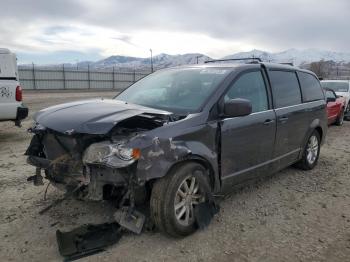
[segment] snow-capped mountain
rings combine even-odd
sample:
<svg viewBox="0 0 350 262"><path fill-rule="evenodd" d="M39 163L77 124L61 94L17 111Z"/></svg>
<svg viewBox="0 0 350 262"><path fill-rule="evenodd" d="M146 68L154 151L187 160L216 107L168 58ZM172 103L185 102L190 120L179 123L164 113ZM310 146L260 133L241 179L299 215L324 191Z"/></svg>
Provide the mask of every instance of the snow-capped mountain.
<svg viewBox="0 0 350 262"><path fill-rule="evenodd" d="M289 49L285 51L273 53L259 50L254 50L247 52L242 52L231 55L224 57L224 59L234 58L251 57L257 57L262 59L263 61L276 62L280 63L283 62L293 63L295 65L300 65L322 60L328 61L341 62L350 62L350 53L341 52L325 51L327 50L309 49L302 50L294 49Z"/></svg>
<svg viewBox="0 0 350 262"><path fill-rule="evenodd" d="M123 56L112 56L105 59L98 61L94 63L90 63L90 67L97 68L105 68L116 67L118 68L123 67L128 68L143 69L150 68L151 60L150 58L143 58ZM211 58L202 54L194 53L195 54L172 55L164 54L160 54L153 57L153 64L155 68L162 68L182 65L189 64L196 64L198 58L198 63L202 63L207 60L210 60Z"/></svg>
<svg viewBox="0 0 350 262"><path fill-rule="evenodd" d="M247 52L242 52L223 57L223 59L249 57L257 57L262 59L262 61L271 62L279 62L277 63L285 62L292 63L295 65L300 65L322 60L329 61L331 60L335 62L350 62L350 53L329 51L324 50L312 49L299 50L297 49L287 49L289 50L274 53L260 50L254 50ZM174 55L162 54L153 57L153 63L155 68L161 68L189 64L196 64L198 59L198 64L208 60L212 60L213 59L203 54L195 53L193 54ZM124 67L128 68L145 69L150 67L150 58L142 58L122 56L112 56L89 65L95 68L106 68L115 66L120 68Z"/></svg>
<svg viewBox="0 0 350 262"><path fill-rule="evenodd" d="M350 62L350 52L338 52L314 49L307 49L303 50L295 49L289 49L285 51L275 53L259 50L254 50L247 52L241 52L226 56L220 59L256 57L263 59L261 61L270 62L275 62L279 63L286 62L299 66L305 64L322 60L328 61L332 61L337 63ZM95 62L89 61L80 62L77 64L65 64L65 67L84 69L88 68L88 66L92 69L110 69L114 67L119 70L122 69L150 70L151 64L150 58L145 58L115 55ZM204 63L205 61L214 59L199 53L192 53L180 55L171 55L162 53L153 57L153 65L155 69L190 64L196 64L198 59L199 64ZM62 67L62 63L61 65L46 65L41 67ZM20 66L24 67L27 65L22 65Z"/></svg>

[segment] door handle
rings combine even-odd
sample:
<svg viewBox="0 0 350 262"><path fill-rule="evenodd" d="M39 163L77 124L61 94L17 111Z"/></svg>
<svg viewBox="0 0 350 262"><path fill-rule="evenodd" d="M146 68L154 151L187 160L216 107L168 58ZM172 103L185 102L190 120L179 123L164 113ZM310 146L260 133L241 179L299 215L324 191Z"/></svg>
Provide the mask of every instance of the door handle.
<svg viewBox="0 0 350 262"><path fill-rule="evenodd" d="M274 123L274 120L272 119L269 119L265 120L263 124L266 125L268 125Z"/></svg>
<svg viewBox="0 0 350 262"><path fill-rule="evenodd" d="M288 117L284 116L279 118L279 122L280 122L284 123L288 121Z"/></svg>

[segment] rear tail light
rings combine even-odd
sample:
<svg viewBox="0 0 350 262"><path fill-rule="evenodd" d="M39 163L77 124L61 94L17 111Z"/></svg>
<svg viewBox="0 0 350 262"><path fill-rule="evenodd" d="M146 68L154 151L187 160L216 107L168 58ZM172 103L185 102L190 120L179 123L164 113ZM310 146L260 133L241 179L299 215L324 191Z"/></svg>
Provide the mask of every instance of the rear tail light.
<svg viewBox="0 0 350 262"><path fill-rule="evenodd" d="M18 102L22 101L22 90L21 86L17 86L16 89L16 101L20 101Z"/></svg>

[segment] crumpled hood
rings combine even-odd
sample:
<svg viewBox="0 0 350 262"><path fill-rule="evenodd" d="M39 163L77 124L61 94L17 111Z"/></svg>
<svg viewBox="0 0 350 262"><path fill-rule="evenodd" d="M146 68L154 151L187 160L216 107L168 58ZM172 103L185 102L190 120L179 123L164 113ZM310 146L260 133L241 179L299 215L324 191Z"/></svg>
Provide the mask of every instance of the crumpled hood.
<svg viewBox="0 0 350 262"><path fill-rule="evenodd" d="M62 104L50 107L37 112L34 116L34 121L47 128L63 133L74 133L97 134L106 134L119 122L128 118L146 113L146 114L163 115L170 115L170 112L155 109L132 104L128 104L124 102L112 99L94 99Z"/></svg>

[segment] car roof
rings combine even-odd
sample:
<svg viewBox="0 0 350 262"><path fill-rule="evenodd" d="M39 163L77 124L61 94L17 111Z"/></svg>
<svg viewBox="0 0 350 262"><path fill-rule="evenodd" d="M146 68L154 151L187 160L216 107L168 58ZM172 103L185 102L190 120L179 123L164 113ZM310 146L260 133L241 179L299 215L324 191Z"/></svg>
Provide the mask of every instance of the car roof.
<svg viewBox="0 0 350 262"><path fill-rule="evenodd" d="M229 63L207 63L203 64L197 64L183 65L165 68L157 71L161 71L171 69L189 69L191 68L196 69L194 68L202 69L211 68L216 69L214 68L221 69L225 69L231 71L247 69L254 68L258 68L260 67L259 64L248 63L244 64L244 63L239 64Z"/></svg>

